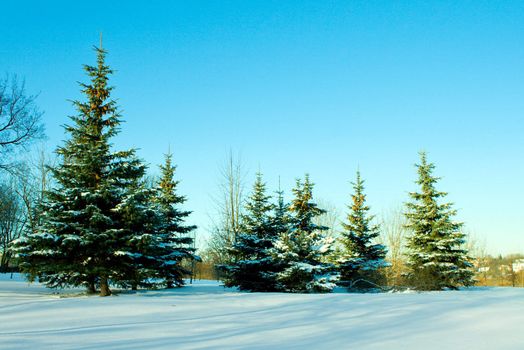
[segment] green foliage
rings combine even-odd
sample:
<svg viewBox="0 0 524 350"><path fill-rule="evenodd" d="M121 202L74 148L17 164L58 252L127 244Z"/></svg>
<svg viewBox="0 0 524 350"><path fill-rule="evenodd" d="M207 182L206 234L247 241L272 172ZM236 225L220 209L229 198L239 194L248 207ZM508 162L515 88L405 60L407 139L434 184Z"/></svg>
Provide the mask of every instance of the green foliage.
<svg viewBox="0 0 524 350"><path fill-rule="evenodd" d="M136 170L136 177L129 181L121 201L113 210L119 217L119 239L117 243L120 248L114 253L122 257L121 263L115 271L116 276L112 276L112 282L121 286L135 289L139 286L144 287L150 287L154 285L150 280L153 274L157 257L154 250L156 243L156 233L160 220L158 209L153 201L155 192L148 187L144 179L146 168L138 158L130 158L128 168Z"/></svg>
<svg viewBox="0 0 524 350"><path fill-rule="evenodd" d="M153 267L156 272L156 276L165 282L166 287L171 288L175 286L182 286L184 282L182 278L192 272L183 267L183 260L199 260L193 247L193 238L188 235L197 228L193 225L185 225L184 222L191 212L182 210L179 207L185 203L186 198L177 194L177 188L179 181L174 181L174 176L176 168L172 163L172 154L168 153L165 157L165 164L160 166L161 173L161 177L156 189L155 200L158 206L158 211L160 215L160 221L155 234L156 244L154 248L156 259Z"/></svg>
<svg viewBox="0 0 524 350"><path fill-rule="evenodd" d="M262 173L257 173L252 192L245 205L245 213L242 218L241 233L237 236L237 240L230 250L230 254L233 259L232 263L221 267L226 275L224 282L226 286L238 286L240 290L259 291L275 291L275 274L278 268L270 253L279 230L282 230L285 225L284 216L285 207L280 194L277 207L270 202L272 196L266 195L266 186L262 179ZM275 211L276 216L272 217L270 212Z"/></svg>
<svg viewBox="0 0 524 350"><path fill-rule="evenodd" d="M466 250L462 248L464 243L465 234L461 232L462 223L453 221L456 211L452 207L452 203L438 203L448 194L436 190L435 185L440 178L432 176L435 165L427 162L426 155L423 151L420 155L420 164L416 165L419 177L416 182L420 187L420 192L409 193L412 201L406 204L407 211L405 214L408 222L406 226L411 232L407 245L410 250L408 265L411 270L408 278L415 287L422 290L440 290L446 288L456 289L460 286L469 286L473 284L473 274Z"/></svg>
<svg viewBox="0 0 524 350"><path fill-rule="evenodd" d="M146 167L136 158L134 150L112 152L110 140L119 132L120 118L116 102L110 98L112 87L108 86L108 79L112 71L105 63L106 51L96 48L97 62L95 66L85 65L84 69L90 80L88 84L80 84L86 101L73 101L79 114L71 117L72 125L65 125L65 131L70 137L57 151L61 161L52 171L56 186L45 193L45 198L40 209L42 216L41 224L35 232L17 241L14 248L21 262L20 267L32 279L37 278L50 287L78 286L84 284L92 293L98 285L102 295L110 294L109 283L133 284L140 280L148 250L148 244L156 218L150 203L151 194L146 191L141 183Z"/></svg>
<svg viewBox="0 0 524 350"><path fill-rule="evenodd" d="M384 279L379 269L388 266L385 261L386 249L383 245L374 243L374 241L380 234L380 227L372 223L374 218L369 212L370 208L366 204L366 197L364 193L364 181L357 171L356 180L353 184L354 193L352 195L352 203L349 207L350 210L347 216L347 222L342 224L343 229L341 240L344 249L342 255L338 260L342 283L353 288L372 288L383 283Z"/></svg>
<svg viewBox="0 0 524 350"><path fill-rule="evenodd" d="M282 270L276 275L277 289L288 292L328 292L334 289L336 277L332 274L333 266L322 262L331 249L332 241L322 233L329 228L314 224L313 219L325 212L313 202L313 184L308 180L310 176L306 175L304 182L297 180L296 186L293 190L294 198L289 208L291 215L289 229L281 234L275 244L273 255L277 262L282 266Z"/></svg>

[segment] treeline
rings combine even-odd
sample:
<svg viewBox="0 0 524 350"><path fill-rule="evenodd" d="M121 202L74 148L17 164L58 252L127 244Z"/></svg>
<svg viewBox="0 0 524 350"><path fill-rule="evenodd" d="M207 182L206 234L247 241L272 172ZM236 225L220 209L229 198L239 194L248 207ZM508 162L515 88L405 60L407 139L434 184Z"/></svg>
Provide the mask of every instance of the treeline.
<svg viewBox="0 0 524 350"><path fill-rule="evenodd" d="M485 286L501 286L524 287L524 254L512 254L504 256L500 255L495 257L480 253L474 258L474 264L477 272L476 277L478 285Z"/></svg>
<svg viewBox="0 0 524 350"><path fill-rule="evenodd" d="M327 234L328 228L316 219L325 214L325 210L318 207L313 198L314 185L307 174L303 180L297 180L290 203L284 203L283 192L279 190L273 198L267 192L262 176L259 172L252 190L243 207L237 224L228 227L237 227L236 232L217 229L207 256L215 260L217 272L227 286L237 286L242 290L257 291L312 292L328 292L338 285L354 290L384 289L393 275L402 280L401 284L422 290L454 289L474 284L472 259L468 255L461 223L454 221L455 211L450 203L441 203L446 194L436 189L437 177L433 176L434 165L428 162L425 153L420 153L420 162L417 166L419 191L410 193L411 200L405 205L403 227L410 232L404 243L407 250L407 260L402 259L402 267L397 260L393 265L387 258L387 245L378 243L382 230L366 203L364 184L361 174L357 172L348 206L348 212L338 235ZM227 207L234 207L230 202Z"/></svg>
<svg viewBox="0 0 524 350"><path fill-rule="evenodd" d="M410 193L411 200L403 208L401 228L410 233L402 237L377 221L366 202L364 181L358 171L353 184L353 191L348 200L348 209L340 231L334 228L335 219L323 220L329 213L313 199L314 185L308 175L296 182L290 202L286 202L281 188L272 195L259 172L248 199L244 200L239 176L240 170L231 158L224 171L226 191L219 216L201 263L195 252L193 234L196 227L185 222L190 212L182 209L185 197L178 194L171 154L167 154L158 179L148 178L146 166L133 150L114 151L110 140L120 131L121 116L107 81L112 72L105 62L106 52L100 48L97 52L97 65L84 67L90 82L81 85L84 100L72 102L78 112L64 128L69 139L56 149L57 159L50 163L42 155L31 170L0 164L18 180L1 186L0 226L2 259L0 268L6 269L14 264L32 280L38 280L49 287L84 286L91 293L98 291L104 296L111 294L111 286L134 289L181 286L193 270L197 277L218 274L225 284L249 291L328 292L338 285L354 290L382 289L387 286L407 286L423 290L453 289L474 284L474 260L468 256L462 224L454 221L456 213L451 204L442 201L447 194L436 189L438 178L433 175L434 167L422 152L417 166L419 191ZM38 112L33 105L34 97L26 100L26 139L11 138L14 143L41 135ZM14 89L10 100L19 104L24 90ZM0 148L7 155L15 154L11 146ZM3 107L1 117L12 119Z"/></svg>

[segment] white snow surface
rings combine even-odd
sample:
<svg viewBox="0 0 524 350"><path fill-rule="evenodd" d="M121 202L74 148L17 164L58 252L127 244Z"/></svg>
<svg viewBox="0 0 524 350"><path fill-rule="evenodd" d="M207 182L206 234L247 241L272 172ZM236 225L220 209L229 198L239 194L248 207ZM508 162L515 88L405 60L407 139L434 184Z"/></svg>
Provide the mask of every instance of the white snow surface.
<svg viewBox="0 0 524 350"><path fill-rule="evenodd" d="M12 280L6 275L0 275L0 349L230 349L497 349L524 349L524 288L477 288L455 291L414 293L350 294L346 293L320 294L246 293L221 287L216 281L196 281L191 285L179 289L123 293L110 297L84 296L82 290L62 290L59 294L38 284L29 284L17 276Z"/></svg>

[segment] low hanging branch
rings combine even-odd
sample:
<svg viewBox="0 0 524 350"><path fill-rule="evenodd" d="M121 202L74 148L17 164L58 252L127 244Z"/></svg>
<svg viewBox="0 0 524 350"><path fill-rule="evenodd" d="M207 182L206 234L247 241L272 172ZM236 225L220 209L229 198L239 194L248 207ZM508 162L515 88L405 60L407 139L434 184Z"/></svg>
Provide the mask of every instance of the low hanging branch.
<svg viewBox="0 0 524 350"><path fill-rule="evenodd" d="M371 281L361 278L353 281L350 281L348 288L351 289L355 287L357 283L363 283L371 286L381 290L382 291L388 291L391 289L383 286L381 286Z"/></svg>

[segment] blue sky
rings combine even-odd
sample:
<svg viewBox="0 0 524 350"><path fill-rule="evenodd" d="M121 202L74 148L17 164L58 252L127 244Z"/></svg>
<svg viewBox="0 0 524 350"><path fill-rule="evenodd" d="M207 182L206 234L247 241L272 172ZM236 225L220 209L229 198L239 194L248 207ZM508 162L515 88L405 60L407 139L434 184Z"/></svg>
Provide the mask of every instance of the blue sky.
<svg viewBox="0 0 524 350"><path fill-rule="evenodd" d="M443 177L439 185L457 205L459 219L495 253L524 252L524 220L522 198L524 194L523 136L524 128L524 1L211 1L69 2L11 1L2 4L0 35L0 71L24 76L28 90L39 94L38 103L44 111L50 150L65 138L61 127L75 111L68 100L80 97L77 81L85 81L81 65L94 62L93 48L102 30L109 63L117 72L112 80L125 122L115 143L118 148L139 147L139 154L155 169L169 146L174 153L183 194L187 195L200 236L204 238L213 206L210 198L216 191L220 167L229 149L241 153L249 184L260 167L270 187L276 188L279 176L288 193L296 178L308 171L316 185L316 195L344 210L351 189L349 183L358 167L366 181L369 203L377 215L407 201L407 192L415 189L417 151L426 150L437 166L436 174Z"/></svg>

